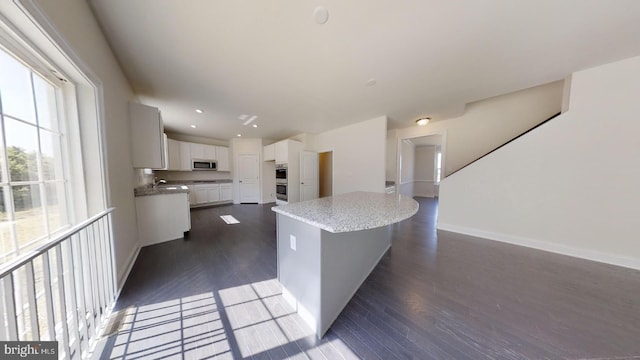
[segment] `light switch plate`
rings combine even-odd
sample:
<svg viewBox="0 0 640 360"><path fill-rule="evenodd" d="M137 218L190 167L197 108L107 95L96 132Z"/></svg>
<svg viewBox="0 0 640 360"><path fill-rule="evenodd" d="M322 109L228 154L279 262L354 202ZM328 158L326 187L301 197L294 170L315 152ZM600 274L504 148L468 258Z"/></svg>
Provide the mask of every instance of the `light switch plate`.
<svg viewBox="0 0 640 360"><path fill-rule="evenodd" d="M290 234L290 246L293 251L296 251L296 236Z"/></svg>

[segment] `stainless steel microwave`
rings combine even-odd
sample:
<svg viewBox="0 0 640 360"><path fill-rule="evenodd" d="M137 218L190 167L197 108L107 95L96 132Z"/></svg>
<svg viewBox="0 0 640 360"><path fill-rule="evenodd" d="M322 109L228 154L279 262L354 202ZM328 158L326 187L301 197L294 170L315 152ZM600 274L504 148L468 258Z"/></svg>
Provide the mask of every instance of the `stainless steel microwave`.
<svg viewBox="0 0 640 360"><path fill-rule="evenodd" d="M217 163L216 161L197 159L192 159L192 170L213 170L213 171L217 170Z"/></svg>

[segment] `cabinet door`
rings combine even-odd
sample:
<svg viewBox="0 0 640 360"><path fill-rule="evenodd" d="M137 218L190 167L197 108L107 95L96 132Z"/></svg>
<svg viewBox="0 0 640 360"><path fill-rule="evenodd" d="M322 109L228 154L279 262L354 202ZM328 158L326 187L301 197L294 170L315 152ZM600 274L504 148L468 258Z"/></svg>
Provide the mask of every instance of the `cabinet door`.
<svg viewBox="0 0 640 360"><path fill-rule="evenodd" d="M215 184L217 185L212 185L208 186L207 191L207 196L208 202L215 202L220 201L220 190L219 185Z"/></svg>
<svg viewBox="0 0 640 360"><path fill-rule="evenodd" d="M194 189L195 197L195 204L203 204L208 202L208 191L207 187L197 186L195 186L195 191Z"/></svg>
<svg viewBox="0 0 640 360"><path fill-rule="evenodd" d="M191 158L194 159L205 159L204 146L203 144L194 143L190 143L191 154Z"/></svg>
<svg viewBox="0 0 640 360"><path fill-rule="evenodd" d="M230 184L224 184L220 185L220 200L223 201L231 201L232 199L232 185Z"/></svg>
<svg viewBox="0 0 640 360"><path fill-rule="evenodd" d="M275 161L275 144L271 144L264 147L263 152L263 161Z"/></svg>
<svg viewBox="0 0 640 360"><path fill-rule="evenodd" d="M164 130L162 121L159 110L157 108L137 103L129 103L129 115L131 135L132 156L133 168L142 168L161 169L165 167L164 146Z"/></svg>
<svg viewBox="0 0 640 360"><path fill-rule="evenodd" d="M167 139L168 157L168 165L167 169L175 171L176 170L180 170L181 168L180 145L178 141L171 139Z"/></svg>
<svg viewBox="0 0 640 360"><path fill-rule="evenodd" d="M288 145L286 140L275 143L275 159L276 163L287 163L288 161Z"/></svg>
<svg viewBox="0 0 640 360"><path fill-rule="evenodd" d="M191 171L192 169L191 152L191 147L189 142L179 142L180 154L180 170L183 171Z"/></svg>
<svg viewBox="0 0 640 360"><path fill-rule="evenodd" d="M216 146L217 162L217 170L220 171L230 171L229 149L228 147Z"/></svg>
<svg viewBox="0 0 640 360"><path fill-rule="evenodd" d="M208 160L216 160L216 146L212 145L202 145L203 147L203 159Z"/></svg>

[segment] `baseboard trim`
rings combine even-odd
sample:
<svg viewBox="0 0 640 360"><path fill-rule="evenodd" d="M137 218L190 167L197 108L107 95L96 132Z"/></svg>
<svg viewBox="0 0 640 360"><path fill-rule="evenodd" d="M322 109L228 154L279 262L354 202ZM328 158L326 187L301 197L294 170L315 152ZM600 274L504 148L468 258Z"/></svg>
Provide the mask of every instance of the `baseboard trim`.
<svg viewBox="0 0 640 360"><path fill-rule="evenodd" d="M127 265L123 272L118 276L118 288L116 296L116 300L118 298L121 291L136 261L141 249L140 243L137 243L135 249L130 256L127 262Z"/></svg>
<svg viewBox="0 0 640 360"><path fill-rule="evenodd" d="M640 260L621 256L604 253L597 251L558 244L522 237L486 231L478 229L466 227L443 223L437 223L436 229L440 230L468 235L487 239L536 249L569 256L600 262L633 269L640 270Z"/></svg>

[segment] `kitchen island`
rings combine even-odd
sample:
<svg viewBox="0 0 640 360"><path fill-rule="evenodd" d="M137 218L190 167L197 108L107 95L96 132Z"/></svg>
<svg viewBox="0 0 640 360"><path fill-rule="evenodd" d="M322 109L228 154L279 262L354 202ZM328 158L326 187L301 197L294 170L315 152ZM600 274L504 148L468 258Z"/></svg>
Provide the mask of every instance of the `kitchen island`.
<svg viewBox="0 0 640 360"><path fill-rule="evenodd" d="M136 209L136 218L138 230L138 238L141 246L145 246L182 238L191 230L191 224L189 204L189 191L188 186L177 184L175 185L145 186L134 189Z"/></svg>
<svg viewBox="0 0 640 360"><path fill-rule="evenodd" d="M319 338L323 336L345 306L391 245L391 232L390 225L411 217L418 211L418 204L415 200L401 195L366 192L354 192L346 194L274 207L271 209L277 213L277 229L278 279L281 284L285 300L293 306L301 317L315 332Z"/></svg>

